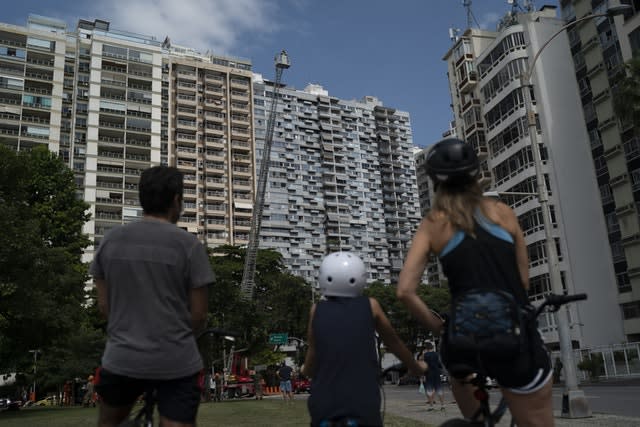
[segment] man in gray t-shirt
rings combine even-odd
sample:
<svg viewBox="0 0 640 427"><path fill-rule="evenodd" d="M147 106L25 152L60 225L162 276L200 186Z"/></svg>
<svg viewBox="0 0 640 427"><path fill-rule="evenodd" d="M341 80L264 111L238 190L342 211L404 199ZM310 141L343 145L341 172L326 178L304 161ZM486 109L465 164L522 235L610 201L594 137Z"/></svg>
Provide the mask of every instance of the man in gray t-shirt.
<svg viewBox="0 0 640 427"><path fill-rule="evenodd" d="M150 386L155 387L158 407L163 423L177 422L186 425L194 424L199 400L198 377L203 366L194 335L205 326L208 306L207 285L215 281L206 250L196 237L176 226L182 206L182 175L177 169L168 167L154 167L144 171L139 183L140 201L144 211L144 219L111 230L101 241L90 270L97 284L99 310L108 318L108 339L102 361L102 368L96 388L101 397L99 426L118 425L130 412L133 404L140 394Z"/></svg>

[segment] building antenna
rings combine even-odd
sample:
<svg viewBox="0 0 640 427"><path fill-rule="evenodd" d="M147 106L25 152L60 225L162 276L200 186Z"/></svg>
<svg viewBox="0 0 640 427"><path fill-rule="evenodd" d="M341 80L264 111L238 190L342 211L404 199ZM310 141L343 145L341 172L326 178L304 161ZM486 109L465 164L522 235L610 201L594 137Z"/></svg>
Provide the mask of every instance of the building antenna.
<svg viewBox="0 0 640 427"><path fill-rule="evenodd" d="M467 28L471 28L475 21L476 27L480 28L480 26L472 11L472 10L471 6L472 2L471 0L463 0L463 6L466 10L467 14Z"/></svg>

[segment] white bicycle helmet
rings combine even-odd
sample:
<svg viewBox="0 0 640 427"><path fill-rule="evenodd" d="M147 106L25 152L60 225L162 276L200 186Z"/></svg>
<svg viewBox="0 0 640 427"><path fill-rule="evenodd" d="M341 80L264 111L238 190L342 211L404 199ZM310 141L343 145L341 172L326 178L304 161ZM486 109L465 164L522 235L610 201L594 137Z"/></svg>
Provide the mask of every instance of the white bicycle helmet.
<svg viewBox="0 0 640 427"><path fill-rule="evenodd" d="M319 287L320 293L324 296L347 297L353 297L361 295L366 283L366 273L364 263L359 257L352 253L348 252L336 252L326 256L321 265L319 271Z"/></svg>

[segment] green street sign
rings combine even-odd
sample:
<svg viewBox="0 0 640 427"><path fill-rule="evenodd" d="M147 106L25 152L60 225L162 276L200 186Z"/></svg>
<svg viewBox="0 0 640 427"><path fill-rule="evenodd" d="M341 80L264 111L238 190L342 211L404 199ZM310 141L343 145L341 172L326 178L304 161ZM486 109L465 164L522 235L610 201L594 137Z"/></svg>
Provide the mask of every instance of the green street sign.
<svg viewBox="0 0 640 427"><path fill-rule="evenodd" d="M269 335L269 344L280 345L282 345L287 344L288 340L288 333L273 333Z"/></svg>

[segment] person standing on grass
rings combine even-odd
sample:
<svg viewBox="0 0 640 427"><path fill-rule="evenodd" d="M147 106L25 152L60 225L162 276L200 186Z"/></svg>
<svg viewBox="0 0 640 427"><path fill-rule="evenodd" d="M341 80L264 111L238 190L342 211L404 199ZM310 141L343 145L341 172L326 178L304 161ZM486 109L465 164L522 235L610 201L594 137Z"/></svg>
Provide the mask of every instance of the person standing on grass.
<svg viewBox="0 0 640 427"><path fill-rule="evenodd" d="M427 398L428 410L433 411L434 410L435 396L438 395L441 405L440 409L444 411L444 392L442 387L441 378L443 367L438 353L434 349L433 343L427 342L425 346L425 351L422 358L428 367L425 377L425 393Z"/></svg>
<svg viewBox="0 0 640 427"><path fill-rule="evenodd" d="M150 387L155 390L160 423L164 427L194 427L200 399L199 378L203 365L194 334L205 327L208 305L208 287L215 279L205 248L194 235L176 226L182 209L183 189L183 174L174 167L157 166L144 170L139 180L139 196L144 215L142 219L110 230L99 244L90 271L94 278L97 290L99 310L107 319L107 340L96 390L101 398L98 423L99 427L117 426L128 417L137 398Z"/></svg>
<svg viewBox="0 0 640 427"><path fill-rule="evenodd" d="M280 390L282 394L284 401L286 402L288 397L291 403L293 399L292 389L291 376L293 371L291 367L287 366L284 360L279 370L277 371L277 375L280 381Z"/></svg>

